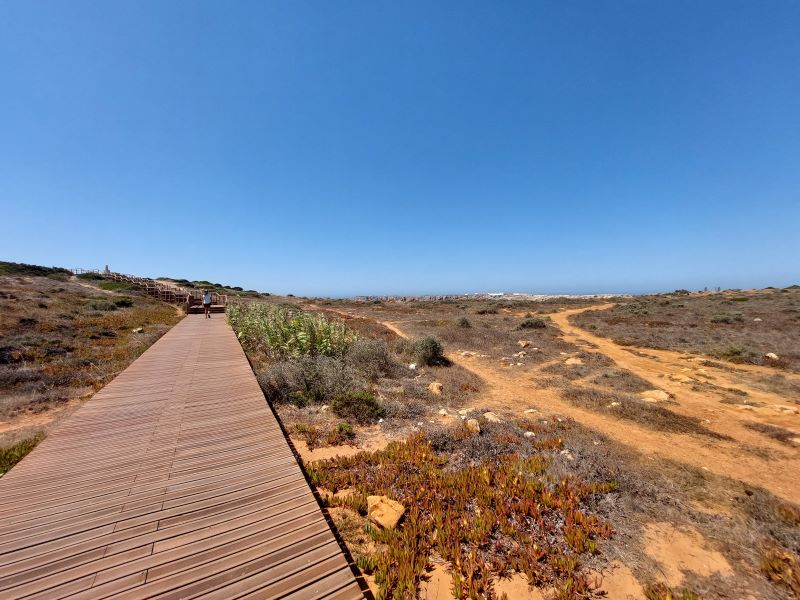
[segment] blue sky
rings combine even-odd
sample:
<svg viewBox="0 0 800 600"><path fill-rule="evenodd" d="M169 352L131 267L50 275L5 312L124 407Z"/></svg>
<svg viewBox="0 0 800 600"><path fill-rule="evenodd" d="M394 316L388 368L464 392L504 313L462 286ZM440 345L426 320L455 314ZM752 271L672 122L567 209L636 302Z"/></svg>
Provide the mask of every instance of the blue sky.
<svg viewBox="0 0 800 600"><path fill-rule="evenodd" d="M487 291L582 292L648 291L709 286L746 287L800 283L800 2L713 1L385 2L36 1L0 2L0 259L73 267L103 266L136 274L198 278L295 295Z"/></svg>

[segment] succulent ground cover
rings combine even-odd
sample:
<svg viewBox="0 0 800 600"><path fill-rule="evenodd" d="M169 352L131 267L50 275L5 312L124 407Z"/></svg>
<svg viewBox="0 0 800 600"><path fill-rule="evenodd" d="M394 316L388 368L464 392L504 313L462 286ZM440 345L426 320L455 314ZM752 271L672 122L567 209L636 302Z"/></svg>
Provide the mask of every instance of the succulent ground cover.
<svg viewBox="0 0 800 600"><path fill-rule="evenodd" d="M525 574L531 585L554 589L554 598L585 598L593 596L594 581L582 567L582 556L598 553L598 541L612 535L611 525L591 511L589 500L615 488L615 481L589 482L570 476L554 476L550 471L552 458L562 450L561 424L555 420L546 423L523 420L513 424L494 424L483 420L481 433L471 431L461 423L435 432L414 434L404 441L391 442L385 449L311 464L306 468L313 483L334 493L347 489L347 494L330 496L330 506L343 506L365 516L368 495L386 495L406 506L406 517L395 530L381 530L370 524L365 527L378 548L373 554L356 556L360 568L373 574L380 587L379 598L415 598L420 581L429 566L429 557L435 553L452 565L452 590L456 598L495 598L493 581L517 571Z"/></svg>

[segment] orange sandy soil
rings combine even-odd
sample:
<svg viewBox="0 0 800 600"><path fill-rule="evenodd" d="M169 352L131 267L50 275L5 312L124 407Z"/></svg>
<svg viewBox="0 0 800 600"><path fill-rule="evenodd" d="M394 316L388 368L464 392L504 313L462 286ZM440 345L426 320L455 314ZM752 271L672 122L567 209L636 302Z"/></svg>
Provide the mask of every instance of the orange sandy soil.
<svg viewBox="0 0 800 600"><path fill-rule="evenodd" d="M560 311L549 315L562 332L563 339L580 347L604 354L620 368L629 370L672 396L671 411L700 419L710 429L733 439L723 440L651 430L634 423L577 407L562 399L557 391L536 385L536 373L551 363L568 360L568 355L539 365L533 370L514 369L497 362L497 357L461 355L466 348L448 354L448 359L482 377L486 389L474 402L475 407L486 407L499 412L522 415L526 409L567 416L645 455L662 457L765 488L777 496L793 502L800 500L800 477L787 477L787 473L800 473L800 443L790 447L744 427L746 422L761 422L800 432L800 417L796 403L779 395L763 391L748 383L748 375L775 374L769 367L737 365L732 369L701 365L704 358L688 353L620 346L608 339L596 336L570 323L569 317L582 311L609 308L614 305L606 304ZM659 564L663 581L672 586L681 586L686 574L730 576L733 571L723 555L713 549L696 530L677 528L669 523L650 523L646 529L648 555ZM599 587L614 599L645 599L644 590L627 566L616 561L608 571L596 574ZM421 599L448 600L452 598L447 564L436 565L419 590ZM545 598L548 590L530 589L521 574L496 582L496 591L505 593L509 600ZM734 388L747 392L748 400L761 405L725 404L713 393L692 391L691 386L697 383L708 383L725 388ZM314 455L301 451L305 459L313 460L353 451L332 448L315 450ZM402 337L408 337L402 320L381 323ZM768 453L747 453L747 447L768 448ZM361 316L354 312L333 311L349 317ZM788 379L800 381L800 376L784 374Z"/></svg>

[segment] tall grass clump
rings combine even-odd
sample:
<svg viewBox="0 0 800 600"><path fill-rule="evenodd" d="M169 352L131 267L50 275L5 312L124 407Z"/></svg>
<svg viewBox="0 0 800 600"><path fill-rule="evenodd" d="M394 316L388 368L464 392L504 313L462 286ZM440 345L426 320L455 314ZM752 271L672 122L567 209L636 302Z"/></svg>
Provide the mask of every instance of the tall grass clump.
<svg viewBox="0 0 800 600"><path fill-rule="evenodd" d="M227 308L228 319L242 344L247 350L261 352L271 359L276 360L306 356L341 356L357 339L356 334L341 321L327 318L323 315L265 303L231 303Z"/></svg>

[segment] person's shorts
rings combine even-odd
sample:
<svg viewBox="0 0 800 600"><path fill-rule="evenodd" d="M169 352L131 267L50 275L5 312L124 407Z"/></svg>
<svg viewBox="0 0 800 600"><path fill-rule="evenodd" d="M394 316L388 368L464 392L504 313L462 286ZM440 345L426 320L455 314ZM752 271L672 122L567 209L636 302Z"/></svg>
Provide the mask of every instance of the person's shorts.
<svg viewBox="0 0 800 600"><path fill-rule="evenodd" d="M211 307L211 303L203 303L204 308L209 308Z"/></svg>

